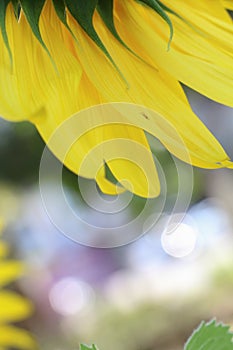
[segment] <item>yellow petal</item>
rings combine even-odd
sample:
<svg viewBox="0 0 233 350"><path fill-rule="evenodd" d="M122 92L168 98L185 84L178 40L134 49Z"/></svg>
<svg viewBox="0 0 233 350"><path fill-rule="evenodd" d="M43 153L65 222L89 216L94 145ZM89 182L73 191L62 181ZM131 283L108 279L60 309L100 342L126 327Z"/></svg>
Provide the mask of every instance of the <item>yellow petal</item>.
<svg viewBox="0 0 233 350"><path fill-rule="evenodd" d="M11 326L0 326L0 346L9 348L10 347L25 349L35 349L37 348L36 343L32 336L27 331Z"/></svg>
<svg viewBox="0 0 233 350"><path fill-rule="evenodd" d="M33 309L31 303L26 299L20 296L13 292L7 291L1 291L0 294L0 323L9 322L14 322L22 320L26 318L31 314Z"/></svg>
<svg viewBox="0 0 233 350"><path fill-rule="evenodd" d="M233 30L232 23L222 19L223 13L227 16L222 6L216 6L221 2L214 1L214 14L218 10L219 16L217 17L210 11L209 1L198 1L193 4L193 2L175 1L166 0L165 4L182 16L191 24L190 26L185 22L175 16L171 16L174 28L174 36L172 41L170 50L167 50L168 37L169 33L167 24L157 15L151 10L132 0L125 1L117 1L115 22L119 32L125 42L129 46L151 64L160 69L166 71L178 81L180 81L212 99L221 103L231 106L233 105L233 87L232 82L233 78L232 61L233 57L232 42ZM203 6L208 7L208 10L204 11ZM124 22L120 21L120 18L124 18Z"/></svg>
<svg viewBox="0 0 233 350"><path fill-rule="evenodd" d="M182 4L190 6L195 10L201 11L203 13L207 13L211 15L213 17L220 19L225 22L232 23L231 17L227 11L225 11L225 9L222 3L222 0L217 0L211 1L211 7L209 1L210 0L202 0L194 3L192 0L188 0L184 2L183 0L178 0L183 2L182 3ZM180 2L178 5L180 10ZM166 1L168 0L164 0L164 4ZM178 6L177 8L177 14L178 12Z"/></svg>
<svg viewBox="0 0 233 350"><path fill-rule="evenodd" d="M9 261L0 262L0 287L1 287L13 281L21 275L23 271L23 266L21 262L15 261L10 260L12 261L7 260Z"/></svg>
<svg viewBox="0 0 233 350"><path fill-rule="evenodd" d="M183 105L183 111L189 116L189 120L180 117L181 121L175 120L171 122L152 110L146 109L145 107L141 106L125 104L116 104L115 107L128 121L142 128L149 133L157 137L170 152L180 159L188 163L201 167L211 169L225 167L231 167L232 164L221 146L215 138L198 118L186 108ZM146 115L147 119L142 117Z"/></svg>
<svg viewBox="0 0 233 350"><path fill-rule="evenodd" d="M223 5L226 9L233 10L233 1L231 0L222 0Z"/></svg>

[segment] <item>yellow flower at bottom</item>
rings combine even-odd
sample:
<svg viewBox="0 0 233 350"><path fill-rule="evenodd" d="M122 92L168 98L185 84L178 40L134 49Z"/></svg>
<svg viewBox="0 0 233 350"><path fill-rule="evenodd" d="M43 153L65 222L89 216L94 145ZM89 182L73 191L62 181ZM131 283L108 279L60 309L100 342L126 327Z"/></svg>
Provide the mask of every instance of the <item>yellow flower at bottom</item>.
<svg viewBox="0 0 233 350"><path fill-rule="evenodd" d="M233 44L233 29L232 22L224 6L232 6L232 2L217 0L210 4L209 0L201 0L197 2L180 0L173 1L167 0L160 2L164 7L168 8L174 31L169 51L167 47L169 33L166 21L148 5L149 1L117 0L113 2L113 21L122 43L109 31L97 7L91 19L93 26L85 27L85 23L74 18L74 14L81 12L87 5L79 7L80 1L75 5L70 1L66 1L66 12L56 12L52 0L46 0L39 18L39 28L43 42L51 56L51 58L33 33L29 23L28 13L23 10L25 1L21 1L22 7L19 21L16 17L11 3L7 6L6 17L6 27L13 60L11 67L8 51L3 38L0 38L0 113L4 118L15 121L28 120L35 124L39 132L57 157L73 171L84 177L95 179L104 193L114 194L120 190L105 177L105 163L122 186L143 197L154 197L160 194L159 180L148 142L145 135L145 131L157 137L171 153L179 158L196 166L213 169L223 167L233 167L228 157L219 143L191 109L180 83L183 83L212 99L229 106L233 106L233 59L232 54ZM77 118L77 125L60 134L60 141L53 145L49 141L54 131L73 115L86 108L110 102L122 102L129 105L120 111L121 117L110 123L104 118L101 126L101 116L91 115L87 118ZM64 144L68 144L73 137L75 128L86 131L71 146L64 159Z"/></svg>
<svg viewBox="0 0 233 350"><path fill-rule="evenodd" d="M17 348L24 349L32 349L36 348L35 340L32 337L26 330L10 325L10 323L24 320L31 315L33 309L31 303L26 299L15 292L2 288L13 281L21 275L23 271L23 266L21 262L13 260L6 260L6 258L8 247L3 241L0 241L0 349Z"/></svg>

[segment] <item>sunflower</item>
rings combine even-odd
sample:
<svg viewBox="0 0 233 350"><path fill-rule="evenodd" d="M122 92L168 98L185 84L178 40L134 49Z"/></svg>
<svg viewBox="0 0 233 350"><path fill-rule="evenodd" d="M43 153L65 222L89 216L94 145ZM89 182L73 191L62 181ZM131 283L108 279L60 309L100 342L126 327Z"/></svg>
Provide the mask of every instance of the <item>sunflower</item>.
<svg viewBox="0 0 233 350"><path fill-rule="evenodd" d="M26 299L19 295L15 292L7 290L4 287L8 284L13 281L21 275L23 271L23 266L21 262L13 260L8 260L6 259L8 252L8 245L2 241L0 243L0 350L11 348L28 349L35 349L35 342L32 337L27 331L17 327L9 324L9 323L16 322L23 320L31 314L32 310L32 306L30 302Z"/></svg>
<svg viewBox="0 0 233 350"><path fill-rule="evenodd" d="M36 0L2 1L0 21L2 35L0 39L0 113L4 118L14 121L28 120L34 124L43 138L57 157L61 159L67 167L79 175L95 180L103 192L114 195L119 189L106 176L106 165L122 187L144 197L157 197L160 192L160 184L155 165L145 133L149 132L161 141L170 152L179 158L196 166L212 169L232 166L229 158L217 140L193 112L186 97L181 84L186 85L213 100L228 106L233 106L233 30L232 21L227 9L233 9L233 0L201 0L197 1L187 0L114 0ZM54 147L49 144L51 136L69 117L86 108L113 102L124 102L127 106L120 119L110 123L104 115L103 125L96 125L96 116L94 112L87 118L77 118L77 127L84 131L68 150L65 158L61 156L64 146L74 134L73 126L60 133L60 140ZM139 154L135 150L135 144L140 148ZM177 140L177 134L182 141L182 145ZM99 151L90 155L97 147ZM87 166L82 166L85 159Z"/></svg>

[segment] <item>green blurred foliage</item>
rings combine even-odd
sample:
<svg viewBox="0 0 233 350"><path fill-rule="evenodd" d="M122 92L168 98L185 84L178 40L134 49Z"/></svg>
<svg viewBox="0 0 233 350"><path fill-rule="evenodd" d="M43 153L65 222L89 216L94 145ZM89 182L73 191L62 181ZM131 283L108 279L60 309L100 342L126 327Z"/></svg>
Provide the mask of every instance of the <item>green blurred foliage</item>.
<svg viewBox="0 0 233 350"><path fill-rule="evenodd" d="M0 150L0 162L1 166L0 171L0 180L19 185L26 185L34 183L38 179L38 175L40 160L44 148L44 144L33 125L27 122L17 123L9 123L1 120L1 126L6 127L1 131Z"/></svg>

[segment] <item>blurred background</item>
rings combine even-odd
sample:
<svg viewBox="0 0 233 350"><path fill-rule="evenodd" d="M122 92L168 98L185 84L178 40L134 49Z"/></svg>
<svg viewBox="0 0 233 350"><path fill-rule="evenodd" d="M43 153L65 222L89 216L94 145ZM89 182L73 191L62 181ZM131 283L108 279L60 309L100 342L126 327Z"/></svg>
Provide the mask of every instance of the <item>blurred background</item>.
<svg viewBox="0 0 233 350"><path fill-rule="evenodd" d="M126 245L110 249L88 247L73 241L61 233L52 223L43 206L39 185L39 168L44 144L34 127L28 123L9 123L0 118L0 216L4 219L6 226L3 238L11 244L12 256L24 260L28 266L27 275L18 281L15 288L32 300L35 306L34 317L21 324L37 337L40 348L44 350L77 349L79 343L96 344L100 350L182 350L185 342L193 330L203 319L208 320L214 317L226 323L233 324L233 171L228 169L213 170L193 169L193 185L191 201L186 213L173 210L180 184L175 161L158 141L153 139L148 134L152 149L163 170L166 182L166 196L162 215L157 224L141 237ZM102 230L135 219L143 211L142 221L146 221L156 209L159 199L150 200L150 211L144 210L147 201L134 196L126 207L117 214L103 214L90 208L81 195L76 176L63 168L63 187L69 198L83 219L99 227L97 235L91 239L101 239ZM209 100L190 90L185 89L194 110L219 140L233 160L233 111ZM56 187L53 186L53 180L48 173L48 190L54 201L54 210L64 224L70 224L65 214L59 206ZM184 202L190 197L190 167L180 163L182 170L182 185ZM167 232L167 220L172 216L181 223L171 231ZM82 180L83 187L87 194L92 182L87 180ZM87 234L81 227L75 228L80 235ZM138 229L132 226L131 230Z"/></svg>

